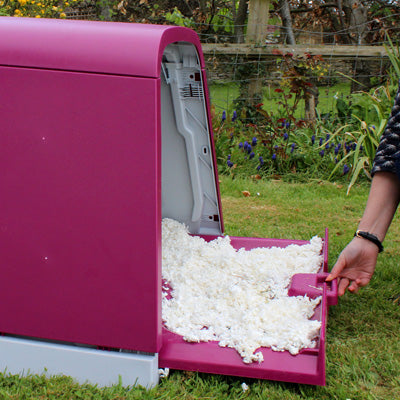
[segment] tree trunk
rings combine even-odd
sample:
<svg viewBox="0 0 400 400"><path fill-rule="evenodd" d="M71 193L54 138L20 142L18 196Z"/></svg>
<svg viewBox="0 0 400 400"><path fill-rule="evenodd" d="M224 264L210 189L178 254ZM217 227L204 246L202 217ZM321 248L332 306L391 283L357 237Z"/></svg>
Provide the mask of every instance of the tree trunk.
<svg viewBox="0 0 400 400"><path fill-rule="evenodd" d="M295 45L296 43L293 31L291 14L290 13L290 9L288 0L279 0L279 12L282 22L283 29L285 36L285 41L287 44L291 44Z"/></svg>
<svg viewBox="0 0 400 400"><path fill-rule="evenodd" d="M200 11L204 16L207 12L207 7L206 0L199 0L199 9Z"/></svg>
<svg viewBox="0 0 400 400"><path fill-rule="evenodd" d="M239 3L237 11L236 8L236 2L237 1L233 0L234 12L233 14L234 18L234 34L236 43L244 43L245 39L244 32L245 24L247 16L248 4L247 0L240 0Z"/></svg>
<svg viewBox="0 0 400 400"><path fill-rule="evenodd" d="M368 20L367 10L362 4L359 0L343 0L343 11L345 15L345 20L349 31L350 39L353 43L360 45L364 43L366 36L368 32L367 24Z"/></svg>
<svg viewBox="0 0 400 400"><path fill-rule="evenodd" d="M351 42L360 45L365 43L365 39L368 32L367 24L368 18L367 10L359 0L343 0L343 11L345 15L345 20L349 33L349 38ZM351 92L369 90L370 88L371 64L363 60L355 59L353 66L353 80L351 84Z"/></svg>

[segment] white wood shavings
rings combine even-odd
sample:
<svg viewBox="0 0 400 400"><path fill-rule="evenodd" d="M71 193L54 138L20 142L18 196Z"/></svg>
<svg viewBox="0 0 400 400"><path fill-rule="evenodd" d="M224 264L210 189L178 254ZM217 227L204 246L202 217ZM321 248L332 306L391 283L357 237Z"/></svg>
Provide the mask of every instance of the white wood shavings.
<svg viewBox="0 0 400 400"><path fill-rule="evenodd" d="M241 249L237 251L232 247L228 236L218 238L208 243L201 238L189 235L185 225L170 219L164 219L162 227L162 270L163 278L171 289L170 296L163 292L162 316L166 327L191 342L218 341L220 346L235 348L245 363L262 362L264 357L260 351L254 352L261 347L269 347L277 352L287 350L295 356L302 348L316 347L315 339L318 335L321 325L320 321L310 320L321 298L311 299L306 296L287 296L288 288L292 276L297 273L317 273L322 263L322 240L314 236L307 245L290 245L284 248L258 248L248 251Z"/></svg>

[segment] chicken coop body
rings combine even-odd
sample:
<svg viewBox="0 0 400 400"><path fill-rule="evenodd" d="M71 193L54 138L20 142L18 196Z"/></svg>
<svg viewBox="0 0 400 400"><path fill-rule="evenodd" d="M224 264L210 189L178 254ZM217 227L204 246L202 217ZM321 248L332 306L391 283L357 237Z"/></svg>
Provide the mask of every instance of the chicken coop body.
<svg viewBox="0 0 400 400"><path fill-rule="evenodd" d="M325 331L327 307L336 301L335 288L323 282L327 265L327 237L324 241L324 263L319 274L295 276L289 291L293 295L323 296L314 316L323 323L316 348L304 350L297 355L263 349L264 363L245 365L234 350L220 347L214 342L193 344L168 331L162 324L161 219L167 217L184 223L192 234L210 240L224 234L203 56L198 36L192 30L180 27L117 23L0 17L0 146L1 150L0 199L0 367L10 373L41 373L70 375L81 381L109 385L122 380L124 385L140 384L149 387L158 383L158 367L323 385L325 381ZM231 238L234 248L272 247L305 242L281 239Z"/></svg>

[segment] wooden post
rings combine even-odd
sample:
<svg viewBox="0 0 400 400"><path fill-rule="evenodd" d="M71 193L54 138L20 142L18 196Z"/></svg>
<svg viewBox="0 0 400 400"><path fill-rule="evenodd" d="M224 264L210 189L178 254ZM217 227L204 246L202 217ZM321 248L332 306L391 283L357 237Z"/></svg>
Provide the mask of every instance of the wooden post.
<svg viewBox="0 0 400 400"><path fill-rule="evenodd" d="M249 0L249 12L246 38L246 42L251 43L260 43L264 44L267 28L269 18L269 14L270 0Z"/></svg>
<svg viewBox="0 0 400 400"><path fill-rule="evenodd" d="M269 17L270 0L249 0L249 13L247 26L246 43L264 44L266 36ZM249 82L248 93L249 97L255 99L260 96L262 97L262 86L263 76L257 76Z"/></svg>
<svg viewBox="0 0 400 400"><path fill-rule="evenodd" d="M319 92L318 87L314 84L312 84L312 86L308 88L307 92L306 90L304 101L305 99L305 120L309 122L310 124L314 124L316 121L316 107L318 103Z"/></svg>
<svg viewBox="0 0 400 400"><path fill-rule="evenodd" d="M311 94L306 94L305 101L305 120L313 124L315 122L316 118L316 107L315 96Z"/></svg>

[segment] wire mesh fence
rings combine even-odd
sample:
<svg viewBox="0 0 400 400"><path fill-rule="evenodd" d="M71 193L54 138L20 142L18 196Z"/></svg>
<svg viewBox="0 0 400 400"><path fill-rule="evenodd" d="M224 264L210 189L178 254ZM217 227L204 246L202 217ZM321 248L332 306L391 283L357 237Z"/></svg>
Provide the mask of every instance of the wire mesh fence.
<svg viewBox="0 0 400 400"><path fill-rule="evenodd" d="M232 111L239 100L245 103L252 104L263 103L266 107L277 106L282 99L281 88L285 85L284 81L293 78L293 73L306 73L304 78L312 82L318 92L315 94L317 111L321 114L332 112L337 98L348 98L351 92L358 91L368 91L373 87L385 84L389 77L390 69L390 62L384 48L380 46L334 46L330 45L318 46L307 46L303 45L293 46L266 45L256 48L252 45L232 45L229 49L215 45L203 44L203 51L205 55L207 73L212 103L218 112L225 110ZM287 55L293 58L292 71L283 71L282 60ZM312 56L318 57L318 64L311 69L304 68L305 63ZM298 117L305 117L304 101L298 109Z"/></svg>
<svg viewBox="0 0 400 400"><path fill-rule="evenodd" d="M235 100L240 99L250 104L256 102L254 95L258 98L257 102L268 103L273 102L277 103L281 100L280 89L283 78L279 63L279 57L251 57L238 54L229 56L216 52L206 54L206 67L210 89L212 103L218 111L229 110L235 107ZM343 59L328 57L321 59L320 67L313 78L318 91L318 105L322 107L321 112L329 112L333 106L335 98L350 96L353 79L362 82L369 82L360 88L368 91L371 87L383 84L388 78L388 69L390 64L386 56L372 57L368 60L358 57L355 53L354 57L347 57ZM250 87L257 87L256 91L252 92Z"/></svg>
<svg viewBox="0 0 400 400"><path fill-rule="evenodd" d="M282 86L282 79L285 75L280 66L282 54L295 54L298 64L310 54L322 56L318 71L309 71L308 76L317 88L316 101L317 113L331 113L337 98L347 98L352 91L368 91L372 88L385 84L389 77L390 62L383 46L388 34L393 38L398 37L400 28L392 24L389 32L384 21L397 15L373 19L364 24L356 25L340 31L331 32L330 27L310 20L305 29L294 29L297 45L293 46L284 46L286 34L281 25L264 25L259 28L264 34L257 44L235 44L237 30L245 30L245 26L230 26L228 30L226 25L213 25L212 29L205 24L191 24L199 34L206 60L212 102L217 111L232 110L238 100L249 103L264 103L266 107L276 106L281 100L281 95L276 90ZM300 117L305 117L304 103L299 109ZM358 32L363 32L363 41L356 40ZM353 44L345 45L343 43L349 42L349 37L354 39ZM279 54L272 52L277 48L281 50Z"/></svg>

